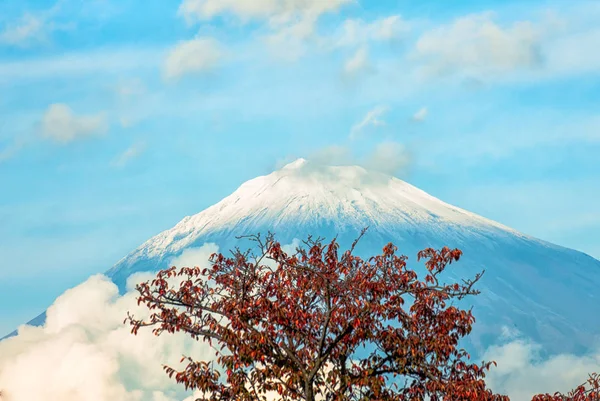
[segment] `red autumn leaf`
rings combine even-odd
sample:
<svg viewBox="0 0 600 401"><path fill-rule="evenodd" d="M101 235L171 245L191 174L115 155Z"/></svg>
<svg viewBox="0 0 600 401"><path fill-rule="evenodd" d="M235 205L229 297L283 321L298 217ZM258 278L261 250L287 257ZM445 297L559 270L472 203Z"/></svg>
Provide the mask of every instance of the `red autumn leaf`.
<svg viewBox="0 0 600 401"><path fill-rule="evenodd" d="M282 400L377 401L423 400L466 401L503 401L509 398L487 389L483 380L492 363L471 364L467 353L457 348L459 340L470 332L474 319L471 312L449 306L452 300L480 293L472 287L482 275L460 283L440 284L439 275L463 254L458 250L428 248L418 253L418 259L424 259L428 274L422 282L415 271L407 268L405 256L397 255L397 248L392 243L385 245L381 254L364 260L352 254L363 231L349 250L341 253L335 240L325 244L310 237L293 255L287 255L271 233L264 239L259 236L251 236L259 248L256 255L235 250L231 258L217 253L210 256L211 269L208 277L206 269L172 268L158 272L155 280L137 285L138 301L154 311L146 321L127 316L135 335L140 327L153 326L155 335L183 331L195 339L215 343L215 360L209 363L185 357L187 364L181 372L165 366L165 371L188 389L197 389L203 394L198 400L262 401L264 391L276 391ZM536 395L532 401L598 401L599 375L592 374L586 383L567 395ZM176 274L184 280L173 289L167 279ZM409 309L405 304L406 298L413 300Z"/></svg>

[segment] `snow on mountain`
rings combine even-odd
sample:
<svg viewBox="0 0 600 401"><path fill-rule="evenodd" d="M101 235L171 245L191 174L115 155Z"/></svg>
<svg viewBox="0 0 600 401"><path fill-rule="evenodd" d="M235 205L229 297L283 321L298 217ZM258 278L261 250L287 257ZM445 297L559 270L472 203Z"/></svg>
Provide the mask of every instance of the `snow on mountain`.
<svg viewBox="0 0 600 401"><path fill-rule="evenodd" d="M595 344L600 333L600 303L596 297L600 281L600 261L582 253L545 242L523 234L503 225L448 204L399 179L356 166L320 166L301 158L275 172L247 181L228 197L194 216L186 217L174 227L153 237L117 263L106 273L123 291L127 277L136 272L158 270L166 267L186 249L199 247L206 243L216 243L223 253L237 246L243 249L252 245L239 240L235 236L274 232L281 244L289 244L295 239L305 239L307 235L321 236L329 240L335 235L343 246L349 245L364 227L370 227L356 251L364 257L379 253L386 243L393 242L409 259L409 266L416 266L416 251L429 247L439 248L446 246L462 249L464 254L460 261L450 267L448 279L453 281L471 277L482 270L487 270L478 286L482 294L466 300L465 306L473 305L477 320L467 345L477 353L497 342L502 333L517 331L543 346L544 351L551 354L566 352L580 353ZM42 315L36 323L44 320Z"/></svg>
<svg viewBox="0 0 600 401"><path fill-rule="evenodd" d="M600 331L600 304L595 295L600 284L600 262L585 254L530 237L498 223L448 204L397 178L355 166L323 166L299 159L274 172L248 181L220 202L193 216L186 217L174 227L155 236L117 263L107 274L123 289L126 277L135 272L164 268L186 249L214 241L223 252L241 244L236 236L274 231L281 243L291 243L295 238L304 239L309 234L331 238L336 235L342 244L348 245L365 226L369 229L358 250L366 256L379 252L387 242L394 242L413 264L418 250L428 247L440 248L445 245L463 250L464 255L460 262L451 267L448 277L455 280L470 277L485 268L486 272L478 287L483 293L467 302L473 302L476 321L471 345L479 351L496 342L506 328L516 330L542 345L547 352L581 352L594 344Z"/></svg>
<svg viewBox="0 0 600 401"><path fill-rule="evenodd" d="M511 236L524 239L528 237L500 224L445 203L409 184L396 178L355 166L317 166L301 158L270 174L250 180L240 186L235 192L218 203L195 215L186 217L174 227L152 238L117 264L111 271L113 275L144 258L164 260L166 256L178 255L184 249L216 233L222 242L224 233L235 235L256 233L257 229L269 228L281 236L290 228L331 226L336 233L349 231L354 235L367 225L379 234L402 234L398 231L427 233L454 243L460 242L463 237Z"/></svg>

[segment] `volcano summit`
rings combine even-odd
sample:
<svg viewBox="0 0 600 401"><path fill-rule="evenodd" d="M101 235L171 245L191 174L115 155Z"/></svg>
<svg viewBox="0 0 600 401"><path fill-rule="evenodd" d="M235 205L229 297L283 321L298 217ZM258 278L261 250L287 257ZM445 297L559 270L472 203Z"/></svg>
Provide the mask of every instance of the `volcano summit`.
<svg viewBox="0 0 600 401"><path fill-rule="evenodd" d="M228 245L236 236L268 231L274 231L282 242L303 238L307 234L331 236L336 235L343 241L352 239L365 227L370 227L367 241L383 245L382 241L392 241L403 249L443 245L459 247L474 243L489 247L494 245L488 241L503 240L520 244L527 242L543 243L500 224L445 203L409 184L396 178L356 166L319 166L301 158L270 174L250 180L241 185L235 192L218 203L195 215L186 217L174 227L152 238L116 264L108 273L120 286L131 273L148 268L148 262L163 264L189 247L195 247L207 242L214 242L221 246Z"/></svg>
<svg viewBox="0 0 600 401"><path fill-rule="evenodd" d="M450 267L446 276L449 282L471 277L485 268L485 274L476 286L483 293L463 301L473 306L476 322L468 344L476 352L482 351L507 333L517 333L542 345L544 352L551 354L567 352L580 353L595 345L600 329L600 303L596 297L600 286L600 261L580 252L555 245L523 234L503 225L446 203L397 178L355 166L321 166L300 158L275 172L245 182L236 191L216 204L195 215L186 217L174 227L151 238L105 273L124 291L127 278L134 273L165 268L186 250L200 247L208 242L217 244L221 252L252 245L239 240L235 237L272 231L283 245L304 239L309 235L324 237L329 240L336 236L342 247L350 245L364 227L370 227L356 249L359 256L377 255L386 243L393 242L408 259L409 266L414 267L418 250L430 247L439 249L444 246L461 249L464 253L460 261ZM43 314L29 323L42 324Z"/></svg>

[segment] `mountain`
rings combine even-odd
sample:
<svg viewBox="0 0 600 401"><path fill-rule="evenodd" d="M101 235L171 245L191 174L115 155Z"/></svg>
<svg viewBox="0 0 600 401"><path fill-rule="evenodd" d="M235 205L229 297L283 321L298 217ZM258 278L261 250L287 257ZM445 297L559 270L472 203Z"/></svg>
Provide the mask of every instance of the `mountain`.
<svg viewBox="0 0 600 401"><path fill-rule="evenodd" d="M150 239L120 261L105 273L124 291L126 278L133 273L164 268L185 250L211 242L216 243L222 252L237 246L246 249L249 245L235 238L241 235L274 232L281 244L289 244L295 239L305 239L308 233L330 239L336 234L342 245L349 245L364 227L370 227L356 250L365 257L379 252L386 243L393 242L409 259L409 266L416 265L416 251L429 247L440 248L444 246L461 249L464 253L460 261L449 268L448 281L471 277L483 269L487 270L478 286L482 293L465 301L473 304L476 321L469 345L480 351L497 341L506 328L515 329L542 345L548 353L571 352L580 353L593 345L600 330L600 303L595 296L600 280L600 262L590 256L531 237L498 223L448 204L397 178L355 166L320 166L299 158L276 172L247 181L225 199L195 215L186 217L174 227Z"/></svg>
<svg viewBox="0 0 600 401"><path fill-rule="evenodd" d="M195 215L186 217L174 227L152 238L117 263L108 273L119 285L124 286L125 280L130 274L147 268L148 263L166 263L187 248L199 246L206 242L215 242L222 246L235 244L235 236L274 230L282 242L304 237L308 233L330 236L338 234L342 240L351 240L366 226L370 227L367 240L382 246L382 241L390 240L407 248L421 249L427 245L439 244L459 246L476 243L489 247L499 239L519 244L529 241L543 243L500 224L445 203L399 179L355 166L336 167L315 165L301 158L273 173L250 180L240 186L235 192L218 203Z"/></svg>

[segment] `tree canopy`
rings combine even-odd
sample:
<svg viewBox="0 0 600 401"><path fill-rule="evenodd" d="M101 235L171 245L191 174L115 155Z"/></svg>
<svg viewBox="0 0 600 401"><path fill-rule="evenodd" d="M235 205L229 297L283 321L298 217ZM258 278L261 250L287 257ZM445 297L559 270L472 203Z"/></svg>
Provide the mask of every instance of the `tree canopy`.
<svg viewBox="0 0 600 401"><path fill-rule="evenodd" d="M184 356L185 368L181 371L165 365L167 374L186 387L200 391L200 400L246 401L275 400L338 401L395 400L509 400L507 396L496 394L486 387L484 377L495 362L473 363L465 350L459 348L459 340L470 333L475 320L472 311L460 309L451 302L480 293L474 287L484 272L459 283L444 283L440 276L450 264L459 260L462 253L459 249L424 249L418 253L418 260L425 259L426 274L421 281L416 271L407 268L407 257L397 253L397 247L390 243L383 247L382 252L365 260L354 254L357 243L364 234L364 229L349 249L342 252L335 238L326 244L322 238L308 237L294 252L286 253L272 234L246 237L256 243L256 249L242 252L238 247L227 257L220 253L211 255L209 268L189 267L173 267L160 271L154 280L137 285L138 303L144 303L152 312L148 319L127 318L135 335L141 327L152 326L155 334L183 332L200 341L206 341L214 349L215 357L212 361L195 360L192 356ZM598 375L591 375L587 387L582 385L569 394L537 395L533 401L598 401Z"/></svg>

